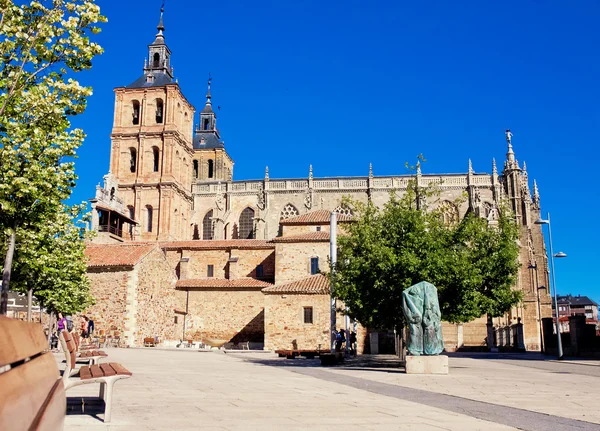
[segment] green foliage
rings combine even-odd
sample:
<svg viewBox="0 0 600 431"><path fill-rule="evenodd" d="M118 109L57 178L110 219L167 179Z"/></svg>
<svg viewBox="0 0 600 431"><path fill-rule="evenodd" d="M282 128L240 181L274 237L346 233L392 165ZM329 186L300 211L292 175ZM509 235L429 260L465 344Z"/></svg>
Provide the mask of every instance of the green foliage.
<svg viewBox="0 0 600 431"><path fill-rule="evenodd" d="M399 197L393 192L388 203L380 210L373 205L348 200L344 203L352 208L358 220L344 227L348 235L340 235L338 241L338 261L333 278L336 296L344 301L349 308L350 315L365 325L372 327L400 328L404 325L401 303L403 290L421 281L428 281L437 286L443 320L454 322L467 322L486 314L501 315L521 300L520 292L513 290L518 270L518 228L509 210L501 209L498 226L488 226L488 221L469 213L455 225L444 224L440 210L428 211L415 203L425 195L429 202L436 191L418 188L415 181L411 179L406 193Z"/></svg>
<svg viewBox="0 0 600 431"><path fill-rule="evenodd" d="M81 207L66 208L63 202L70 196L76 180L73 159L85 136L82 130L71 128L69 117L83 113L92 88L82 86L72 78L73 73L91 68L93 57L102 53L102 48L89 38L100 31L96 24L107 21L93 0L58 0L32 1L28 4L6 0L0 1L0 233L4 244L16 225L16 247L13 264L17 270L12 278L16 286L32 286L38 296L48 290L71 292L83 307L89 300L86 283L82 281L81 274L86 275L82 252L83 238L74 234L80 230L74 223L73 215L81 215ZM44 296L57 309L62 309L57 298L66 296L58 294ZM73 310L73 306L65 304L64 311ZM53 289L47 284L46 280L53 280ZM62 281L56 276L58 272L63 274Z"/></svg>

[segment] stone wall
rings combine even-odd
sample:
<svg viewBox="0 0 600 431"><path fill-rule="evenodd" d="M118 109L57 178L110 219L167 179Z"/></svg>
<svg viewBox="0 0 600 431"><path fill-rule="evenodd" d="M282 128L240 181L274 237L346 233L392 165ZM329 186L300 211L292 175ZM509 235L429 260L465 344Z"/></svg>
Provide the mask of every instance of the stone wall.
<svg viewBox="0 0 600 431"><path fill-rule="evenodd" d="M83 313L93 320L95 325L95 331L98 336L123 337L127 323L127 319L125 314L127 303L127 287L129 276L133 269L131 268L92 268L88 270L87 275L90 280L90 293L96 299L96 304L89 308Z"/></svg>
<svg viewBox="0 0 600 431"><path fill-rule="evenodd" d="M279 284L297 280L307 277L311 275L311 257L319 257L319 269L322 271L328 271L329 267L328 258L329 260L329 242L307 242L303 243L277 243L275 253L275 282Z"/></svg>
<svg viewBox="0 0 600 431"><path fill-rule="evenodd" d="M317 349L321 344L321 348L328 348L330 341L330 316L329 295L309 295L269 294L264 296L265 306L265 348L270 350L285 349ZM313 324L304 324L304 307L313 307Z"/></svg>
<svg viewBox="0 0 600 431"><path fill-rule="evenodd" d="M186 321L186 333L189 338L198 341L203 341L208 338L239 342L244 341L263 342L264 336L264 302L262 292L258 289L226 289L217 288L213 289L190 289L189 295L188 314Z"/></svg>
<svg viewBox="0 0 600 431"><path fill-rule="evenodd" d="M161 340L171 340L179 338L181 333L178 329L178 323L175 323L175 310L185 309L185 292L177 291L175 287L176 278L172 268L161 250L157 248L145 256L135 269L135 277L137 281L135 290L135 298L129 296L128 300L135 304L135 327L131 328L133 333L133 345L138 346L143 345L144 337L157 337Z"/></svg>

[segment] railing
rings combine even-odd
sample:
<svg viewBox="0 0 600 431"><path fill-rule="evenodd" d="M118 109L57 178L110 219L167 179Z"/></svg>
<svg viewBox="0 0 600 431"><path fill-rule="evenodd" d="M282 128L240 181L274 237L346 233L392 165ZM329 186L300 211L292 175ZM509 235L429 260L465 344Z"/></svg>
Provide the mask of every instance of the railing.
<svg viewBox="0 0 600 431"><path fill-rule="evenodd" d="M104 225L99 225L98 228L98 232L107 232L118 237L133 240L134 236L133 232L123 231L123 229L120 229L114 226Z"/></svg>

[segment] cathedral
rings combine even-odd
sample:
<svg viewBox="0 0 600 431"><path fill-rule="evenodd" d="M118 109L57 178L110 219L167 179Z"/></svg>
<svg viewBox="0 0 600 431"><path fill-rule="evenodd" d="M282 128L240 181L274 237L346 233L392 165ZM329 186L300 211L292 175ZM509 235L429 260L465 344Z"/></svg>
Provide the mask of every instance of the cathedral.
<svg viewBox="0 0 600 431"><path fill-rule="evenodd" d="M540 217L540 197L535 180L531 189L525 163L520 165L512 148L512 135L507 131L507 154L500 173L494 160L490 161L491 174L475 172L468 160L466 172L440 175L418 172L414 175L375 176L371 167L363 176L316 178L309 167L306 178L282 179L269 177L268 167L260 180L234 180L234 161L222 141L212 100L210 78L204 103L199 115L174 78L162 14L154 41L150 44L142 75L128 86L116 88L109 171L91 202L92 228L97 234L87 249L89 277L97 304L89 310L104 335L118 337L124 345L141 345L149 335L163 340L221 340L225 342L251 342L255 348L312 348L329 343L329 286L319 271L327 271L330 214L335 211L341 224L352 220L351 210L342 205L343 196L381 206L388 200L392 190L402 194L412 177L421 186L436 185L441 194L429 207L442 206L444 217L452 223L471 211L495 224L501 199L509 202L520 226L520 271L515 288L524 292L524 302L505 316L489 322L485 318L463 325L443 324L446 349L485 345L489 324L494 328L497 345L530 350L541 350L541 317L550 316L549 292L538 287L548 285L547 258L541 227L533 222ZM359 350L374 353L385 350L378 338L381 332L361 327L359 335L364 347Z"/></svg>

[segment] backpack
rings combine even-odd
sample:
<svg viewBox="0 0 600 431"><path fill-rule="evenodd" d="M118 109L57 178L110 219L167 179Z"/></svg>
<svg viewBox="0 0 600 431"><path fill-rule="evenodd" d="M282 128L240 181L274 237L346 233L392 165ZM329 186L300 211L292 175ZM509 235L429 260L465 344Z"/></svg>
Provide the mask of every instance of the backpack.
<svg viewBox="0 0 600 431"><path fill-rule="evenodd" d="M66 327L68 332L70 332L73 330L74 326L74 324L71 316L67 316L66 319Z"/></svg>

